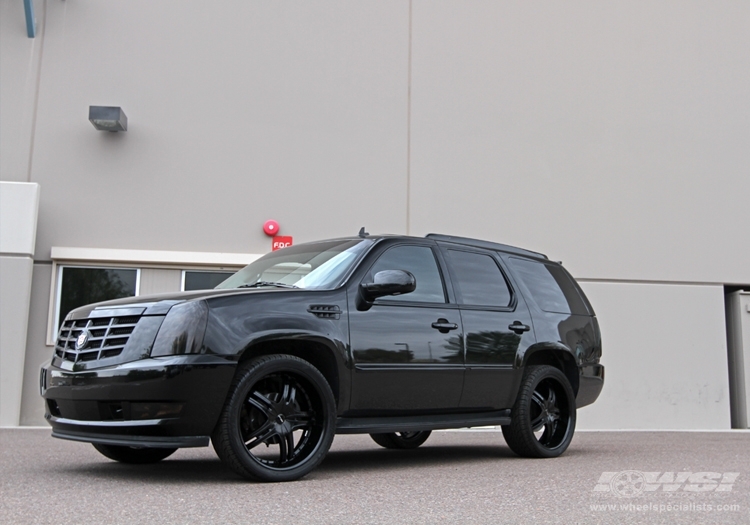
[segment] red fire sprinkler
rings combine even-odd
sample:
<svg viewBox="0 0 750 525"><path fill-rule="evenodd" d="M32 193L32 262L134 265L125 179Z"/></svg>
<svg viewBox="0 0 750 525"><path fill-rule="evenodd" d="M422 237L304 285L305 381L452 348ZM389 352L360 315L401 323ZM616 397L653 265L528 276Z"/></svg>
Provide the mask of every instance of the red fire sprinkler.
<svg viewBox="0 0 750 525"><path fill-rule="evenodd" d="M278 235L279 231L279 225L277 221L273 220L269 220L264 223L263 228L265 234L272 237Z"/></svg>

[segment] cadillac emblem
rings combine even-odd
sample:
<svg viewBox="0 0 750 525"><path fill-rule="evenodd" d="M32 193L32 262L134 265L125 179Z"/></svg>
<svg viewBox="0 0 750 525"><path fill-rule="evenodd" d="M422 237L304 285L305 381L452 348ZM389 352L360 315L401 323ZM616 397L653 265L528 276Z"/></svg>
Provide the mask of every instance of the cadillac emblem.
<svg viewBox="0 0 750 525"><path fill-rule="evenodd" d="M79 350L83 348L84 348L88 341L89 337L89 333L87 330L83 330L79 335L76 340L75 343L75 350Z"/></svg>

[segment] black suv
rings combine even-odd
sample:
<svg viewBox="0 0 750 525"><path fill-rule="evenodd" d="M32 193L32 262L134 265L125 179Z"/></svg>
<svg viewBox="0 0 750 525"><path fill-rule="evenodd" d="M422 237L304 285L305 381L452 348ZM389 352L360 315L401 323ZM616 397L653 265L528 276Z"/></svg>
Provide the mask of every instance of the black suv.
<svg viewBox="0 0 750 525"><path fill-rule="evenodd" d="M579 286L563 267L534 252L485 241L431 234L423 238L399 236L369 236L361 231L360 236L297 245L264 255L213 290L129 298L86 306L70 311L61 327L51 362L42 368L40 384L53 437L92 443L104 456L126 463L155 463L182 447L213 446L224 463L243 477L267 481L287 481L303 477L323 460L336 433L369 433L377 444L387 448L409 449L421 445L434 429L500 425L510 449L524 457L555 457L566 451L574 432L577 408L595 402L603 386L600 332L594 312Z"/></svg>

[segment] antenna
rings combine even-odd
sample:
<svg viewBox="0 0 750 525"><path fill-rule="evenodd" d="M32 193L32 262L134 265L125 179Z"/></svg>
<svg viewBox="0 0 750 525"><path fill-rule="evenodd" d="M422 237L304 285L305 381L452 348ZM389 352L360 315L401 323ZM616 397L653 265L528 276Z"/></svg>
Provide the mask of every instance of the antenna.
<svg viewBox="0 0 750 525"><path fill-rule="evenodd" d="M369 234L369 233L365 231L365 227L363 226L359 231L358 235L360 238L364 238L368 236Z"/></svg>

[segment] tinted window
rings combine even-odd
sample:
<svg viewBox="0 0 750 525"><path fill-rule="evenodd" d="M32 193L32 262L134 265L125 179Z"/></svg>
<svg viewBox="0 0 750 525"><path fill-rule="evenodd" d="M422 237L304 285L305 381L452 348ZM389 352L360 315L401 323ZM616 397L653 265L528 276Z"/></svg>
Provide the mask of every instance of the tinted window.
<svg viewBox="0 0 750 525"><path fill-rule="evenodd" d="M58 326L71 310L81 306L102 301L127 297L136 295L137 269L116 269L73 267L63 267L61 272L60 293L60 303L58 315Z"/></svg>
<svg viewBox="0 0 750 525"><path fill-rule="evenodd" d="M184 271L184 285L183 290L188 291L208 289L212 289L224 281L236 272L216 271Z"/></svg>
<svg viewBox="0 0 750 525"><path fill-rule="evenodd" d="M389 301L445 303L446 302L444 289L438 266L431 248L424 246L397 246L388 250L378 259L369 272L370 280L378 271L389 270L407 270L415 276L417 285L414 292L397 296L389 296L382 298Z"/></svg>
<svg viewBox="0 0 750 525"><path fill-rule="evenodd" d="M567 300L572 313L579 315L590 315L589 311L585 304L577 287L574 283L572 278L565 269L559 266L545 265L560 287Z"/></svg>
<svg viewBox="0 0 750 525"><path fill-rule="evenodd" d="M489 255L455 250L448 250L448 257L451 270L457 281L455 284L462 304L488 306L508 306L511 299L511 294L506 281L495 260Z"/></svg>
<svg viewBox="0 0 750 525"><path fill-rule="evenodd" d="M587 315L588 313L576 289L565 271L560 267L524 259L511 258L511 263L516 273L525 283L537 305L543 310L549 312Z"/></svg>

